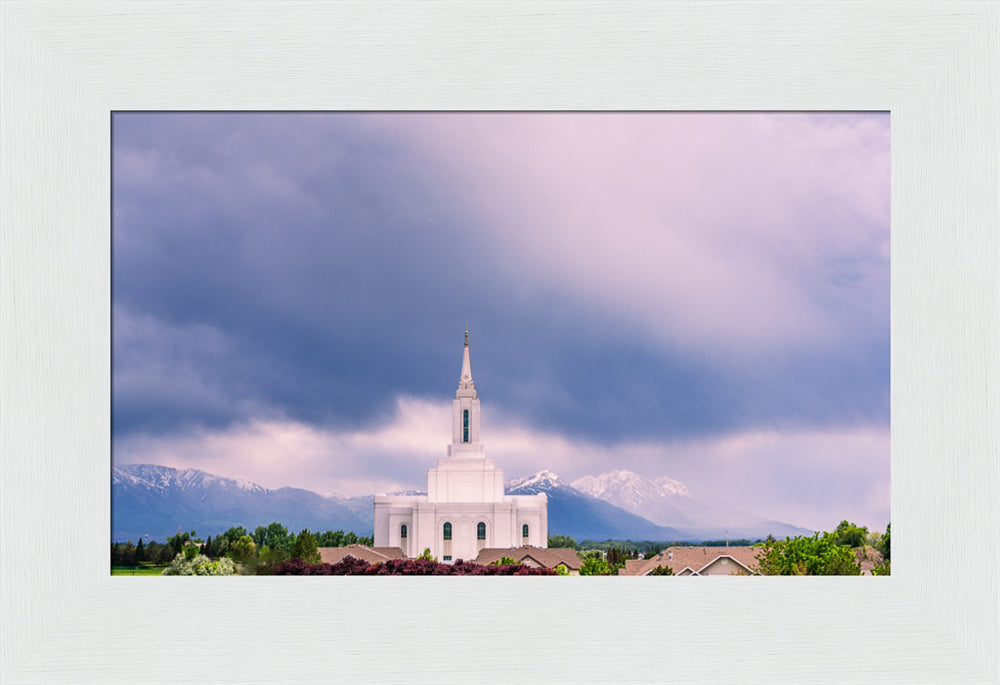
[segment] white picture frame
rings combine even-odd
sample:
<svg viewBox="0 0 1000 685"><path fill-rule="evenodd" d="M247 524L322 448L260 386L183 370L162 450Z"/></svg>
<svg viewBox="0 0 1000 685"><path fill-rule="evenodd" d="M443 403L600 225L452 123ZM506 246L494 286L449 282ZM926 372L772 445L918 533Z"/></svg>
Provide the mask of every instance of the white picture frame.
<svg viewBox="0 0 1000 685"><path fill-rule="evenodd" d="M0 438L3 450L0 555L0 678L4 683L213 681L220 682L440 681L520 682L722 682L996 682L1000 675L999 511L999 290L1000 4L987 2L800 3L788 2L601 3L517 2L513 3L3 2L0 248ZM150 578L110 577L110 111L155 109L876 110L892 112L892 470L893 576L886 578Z"/></svg>

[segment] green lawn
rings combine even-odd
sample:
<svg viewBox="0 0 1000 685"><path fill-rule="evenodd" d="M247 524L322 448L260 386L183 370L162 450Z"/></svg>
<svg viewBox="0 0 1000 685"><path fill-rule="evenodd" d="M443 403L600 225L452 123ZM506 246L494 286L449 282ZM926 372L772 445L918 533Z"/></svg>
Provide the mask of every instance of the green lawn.
<svg viewBox="0 0 1000 685"><path fill-rule="evenodd" d="M137 575L148 576L153 575L155 576L162 575L165 566L157 566L153 567L112 567L111 571L111 575Z"/></svg>

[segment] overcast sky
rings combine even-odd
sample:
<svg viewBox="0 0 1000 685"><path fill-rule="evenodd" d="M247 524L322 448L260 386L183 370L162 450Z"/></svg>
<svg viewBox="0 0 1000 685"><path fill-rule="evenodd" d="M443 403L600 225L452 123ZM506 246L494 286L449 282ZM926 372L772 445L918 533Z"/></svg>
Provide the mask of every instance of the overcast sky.
<svg viewBox="0 0 1000 685"><path fill-rule="evenodd" d="M113 116L113 458L116 463L149 462L245 478L273 488L287 485L348 495L424 487L426 471L450 441L450 403L459 379L463 333L468 324L473 377L482 403L482 441L508 479L550 468L567 481L620 468L681 480L690 488L778 520L828 531L845 518L883 531L889 520L889 121L888 114L618 114L322 114L126 113Z"/></svg>

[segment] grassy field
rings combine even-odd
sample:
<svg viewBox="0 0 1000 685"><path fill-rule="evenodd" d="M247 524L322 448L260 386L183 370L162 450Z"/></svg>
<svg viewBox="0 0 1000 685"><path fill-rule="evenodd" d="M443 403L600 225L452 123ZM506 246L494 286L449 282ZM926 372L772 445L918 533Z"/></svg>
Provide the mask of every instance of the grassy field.
<svg viewBox="0 0 1000 685"><path fill-rule="evenodd" d="M156 575L154 576L162 575L165 566L158 566L154 567L112 567L111 572L112 575L141 575L145 576Z"/></svg>

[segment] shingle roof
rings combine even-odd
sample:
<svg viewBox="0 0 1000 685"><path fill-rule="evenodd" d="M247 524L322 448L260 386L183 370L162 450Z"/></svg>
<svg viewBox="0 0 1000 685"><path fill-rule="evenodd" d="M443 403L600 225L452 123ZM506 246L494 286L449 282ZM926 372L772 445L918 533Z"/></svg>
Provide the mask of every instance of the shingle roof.
<svg viewBox="0 0 1000 685"><path fill-rule="evenodd" d="M665 549L651 558L642 560L626 560L625 568L619 571L619 575L645 575L657 567L662 566L669 567L676 574L680 574L686 567L697 573L720 557L727 556L754 572L758 570L757 555L762 548L755 546L707 547L703 546L673 546Z"/></svg>
<svg viewBox="0 0 1000 685"><path fill-rule="evenodd" d="M402 550L397 547L388 547L370 548L356 543L341 547L322 547L318 548L323 563L335 564L347 556L352 556L370 564L397 558L403 558Z"/></svg>
<svg viewBox="0 0 1000 685"><path fill-rule="evenodd" d="M530 546L523 546L516 548L484 548L473 562L482 565L486 565L499 560L504 556L508 556L519 562L530 557L546 568L554 568L561 563L565 565L568 570L579 570L583 562L572 548L542 548Z"/></svg>
<svg viewBox="0 0 1000 685"><path fill-rule="evenodd" d="M396 559L405 558L403 551L400 547L373 547L372 549L390 559Z"/></svg>

